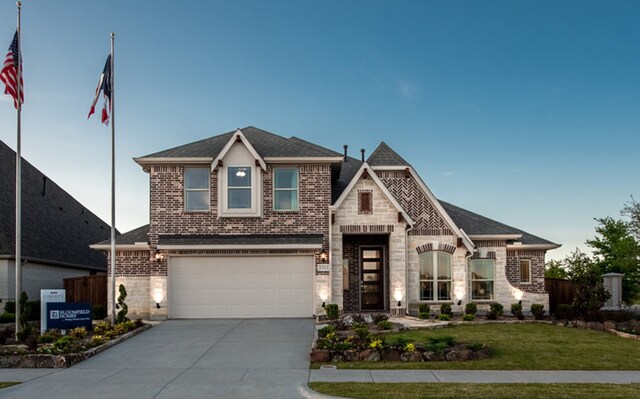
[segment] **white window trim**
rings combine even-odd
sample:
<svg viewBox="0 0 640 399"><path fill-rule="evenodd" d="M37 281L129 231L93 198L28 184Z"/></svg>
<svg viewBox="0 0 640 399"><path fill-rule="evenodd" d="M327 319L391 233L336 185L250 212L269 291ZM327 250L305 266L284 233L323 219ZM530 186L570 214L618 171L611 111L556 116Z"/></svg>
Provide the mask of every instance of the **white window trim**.
<svg viewBox="0 0 640 399"><path fill-rule="evenodd" d="M419 257L424 256L428 254L432 256L433 264L432 262L433 268L432 272L433 276L433 279L421 279L421 266L419 260L418 267L418 284L419 302L429 302L448 303L452 301L453 279L453 258L451 254L441 251L428 251L419 255ZM438 263L437 261L439 252L449 255L450 279L439 280L437 274ZM445 282L450 281L449 299L439 299L437 286L439 282ZM431 299L423 299L421 285L424 282L432 282L432 291L435 296Z"/></svg>
<svg viewBox="0 0 640 399"><path fill-rule="evenodd" d="M300 177L299 168L295 167L274 167L272 171L273 175L272 184L272 191L273 201L272 208L274 212L285 212L298 211L300 206L299 201L299 189L300 183L299 179ZM291 188L276 188L275 183L276 177L275 179L276 170L296 170L296 185L295 189ZM289 209L276 209L276 191L295 191L296 195L296 207Z"/></svg>
<svg viewBox="0 0 640 399"><path fill-rule="evenodd" d="M211 186L210 179L211 181L210 169L207 167L202 168L200 167L184 167L183 174L183 192L184 212L194 213L201 212L209 212L211 208L210 188ZM187 189L187 171L191 169L205 169L209 173L207 188ZM207 209L203 209L191 210L187 208L188 201L187 200L187 192L207 192Z"/></svg>
<svg viewBox="0 0 640 399"><path fill-rule="evenodd" d="M470 295L471 301L476 301L480 302L485 301L489 301L491 302L496 300L496 260L489 258L481 258L479 259L471 259L469 267L469 275L470 291ZM487 260L492 262L493 266L493 279L474 279L473 277L471 263L477 260ZM487 299L485 298L479 299L481 298L473 298L473 282L477 282L475 281L483 282L483 281L487 282L489 281L493 282L492 287L491 298Z"/></svg>
<svg viewBox="0 0 640 399"><path fill-rule="evenodd" d="M262 178L261 169L254 166L241 164L233 165L226 165L218 169L218 211L220 217L262 217ZM228 208L228 169L233 167L243 167L251 170L251 208L243 209Z"/></svg>
<svg viewBox="0 0 640 399"><path fill-rule="evenodd" d="M532 268L531 259L520 259L519 262L519 266L518 270L521 284L531 284L533 279L532 278ZM527 281L523 281L522 278L522 262L526 262L528 266L528 270L529 280Z"/></svg>

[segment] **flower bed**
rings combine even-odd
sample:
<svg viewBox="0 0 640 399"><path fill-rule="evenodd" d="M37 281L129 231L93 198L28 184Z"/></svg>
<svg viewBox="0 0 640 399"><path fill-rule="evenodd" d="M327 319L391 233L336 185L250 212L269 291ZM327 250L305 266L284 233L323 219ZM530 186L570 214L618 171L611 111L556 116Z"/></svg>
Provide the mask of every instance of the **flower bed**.
<svg viewBox="0 0 640 399"><path fill-rule="evenodd" d="M335 320L318 330L318 335L312 347L310 357L312 362L395 361L415 362L430 361L461 361L488 358L492 353L486 345L457 343L451 336L432 337L426 345L415 344L409 340L398 338L391 340L386 339L386 333L399 331L402 326L391 322L383 315L364 316L360 315L350 315L345 318Z"/></svg>
<svg viewBox="0 0 640 399"><path fill-rule="evenodd" d="M111 327L109 323L101 322L95 325L93 331L88 331L83 328L77 328L70 331L68 335L60 335L59 331L51 330L41 335L33 334L20 344L13 342L13 328L9 327L4 329L1 336L5 344L0 345L0 368L62 368L69 367L97 354L108 348L117 344L148 329L151 325L143 324L141 320L134 322L129 320Z"/></svg>

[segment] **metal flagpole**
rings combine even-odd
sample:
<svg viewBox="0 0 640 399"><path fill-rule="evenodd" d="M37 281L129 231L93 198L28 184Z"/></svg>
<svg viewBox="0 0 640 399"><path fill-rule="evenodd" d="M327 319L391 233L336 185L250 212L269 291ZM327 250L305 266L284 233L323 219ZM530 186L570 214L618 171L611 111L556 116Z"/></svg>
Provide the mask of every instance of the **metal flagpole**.
<svg viewBox="0 0 640 399"><path fill-rule="evenodd" d="M111 280L111 287L112 301L111 324L114 325L116 318L116 301L115 292L116 270L115 219L115 95L114 78L115 74L114 63L114 39L115 35L112 31L111 36L111 55L110 59L111 77L111 96L110 100L111 114L111 195L111 256L110 260L112 277Z"/></svg>
<svg viewBox="0 0 640 399"><path fill-rule="evenodd" d="M18 41L17 64L16 100L17 102L17 134L16 157L16 180L15 203L15 284L15 326L16 340L20 329L20 319L21 311L19 301L21 290L21 50L20 27L20 22L21 2L17 2L17 35Z"/></svg>

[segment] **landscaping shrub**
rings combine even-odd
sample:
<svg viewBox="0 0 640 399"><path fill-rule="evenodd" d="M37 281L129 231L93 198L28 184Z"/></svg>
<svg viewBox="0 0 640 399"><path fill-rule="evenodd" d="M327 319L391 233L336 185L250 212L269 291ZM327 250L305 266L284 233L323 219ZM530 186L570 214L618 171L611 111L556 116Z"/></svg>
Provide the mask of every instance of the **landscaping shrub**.
<svg viewBox="0 0 640 399"><path fill-rule="evenodd" d="M391 349L400 350L404 351L408 344L414 343L413 342L413 340L402 337L397 337L392 340L392 341L388 342L388 347Z"/></svg>
<svg viewBox="0 0 640 399"><path fill-rule="evenodd" d="M5 323L14 323L15 321L15 313L10 313L6 312L2 314L0 314L0 324Z"/></svg>
<svg viewBox="0 0 640 399"><path fill-rule="evenodd" d="M95 320L102 320L106 318L107 314L105 306L101 304L97 304L93 306L92 311L92 319Z"/></svg>
<svg viewBox="0 0 640 399"><path fill-rule="evenodd" d="M531 305L530 310L531 312L534 316L536 320L543 320L545 315L544 306L543 304L537 304L535 303Z"/></svg>
<svg viewBox="0 0 640 399"><path fill-rule="evenodd" d="M376 313L371 315L373 323L376 324L380 323L378 322L389 320L389 315L385 313Z"/></svg>
<svg viewBox="0 0 640 399"><path fill-rule="evenodd" d="M143 326L144 324L141 318L137 318L139 319L136 319L134 323L135 323L135 328L139 328Z"/></svg>
<svg viewBox="0 0 640 399"><path fill-rule="evenodd" d="M474 321L476 318L475 314L471 314L467 313L463 316L463 321Z"/></svg>
<svg viewBox="0 0 640 399"><path fill-rule="evenodd" d="M443 303L440 307L440 313L441 315L445 315L452 316L452 310L451 305L447 303Z"/></svg>
<svg viewBox="0 0 640 399"><path fill-rule="evenodd" d="M339 315L339 308L337 304L327 304L325 307L325 311L328 319L330 320L334 320L338 319Z"/></svg>
<svg viewBox="0 0 640 399"><path fill-rule="evenodd" d="M4 307L4 311L7 313L11 313L15 314L16 312L16 305L15 301L6 301Z"/></svg>
<svg viewBox="0 0 640 399"><path fill-rule="evenodd" d="M323 338L327 336L330 333L335 333L336 331L336 327L333 325L328 325L324 327L323 327L318 330L318 336L319 338Z"/></svg>
<svg viewBox="0 0 640 399"><path fill-rule="evenodd" d="M423 312L419 313L419 319L429 319L429 313L427 312Z"/></svg>
<svg viewBox="0 0 640 399"><path fill-rule="evenodd" d="M76 341L73 337L69 335L66 335L61 337L54 343L54 347L62 353L66 353L73 352L77 345Z"/></svg>
<svg viewBox="0 0 640 399"><path fill-rule="evenodd" d="M100 322L95 325L93 330L95 334L102 335L106 334L109 331L111 331L111 326L108 322L104 321Z"/></svg>
<svg viewBox="0 0 640 399"><path fill-rule="evenodd" d="M437 337L429 337L427 347L428 350L434 352L441 352L445 349L451 347L455 345L455 341L454 337L450 336L441 336Z"/></svg>
<svg viewBox="0 0 640 399"><path fill-rule="evenodd" d="M364 325L368 324L367 323L366 317L365 315L356 313L351 315L351 319L353 324Z"/></svg>
<svg viewBox="0 0 640 399"><path fill-rule="evenodd" d="M441 321L451 321L452 319L450 315L448 314L440 314L438 319Z"/></svg>
<svg viewBox="0 0 640 399"><path fill-rule="evenodd" d="M365 327L359 327L354 329L355 334L361 339L364 340L368 338L370 334L369 329L366 325Z"/></svg>
<svg viewBox="0 0 640 399"><path fill-rule="evenodd" d="M106 342L107 340L104 336L100 335L93 335L90 340L89 345L91 347L99 346L100 345Z"/></svg>
<svg viewBox="0 0 640 399"><path fill-rule="evenodd" d="M478 352L480 350L484 347L484 345L479 343L472 343L467 345L467 349L468 349L474 352Z"/></svg>
<svg viewBox="0 0 640 399"><path fill-rule="evenodd" d="M420 303L419 306L419 313L427 313L427 315L430 311L430 305L425 303Z"/></svg>
<svg viewBox="0 0 640 399"><path fill-rule="evenodd" d="M27 305L28 300L28 296L25 291L22 291L19 300L19 304L21 313L18 321L20 330L17 334L18 340L24 342L32 333L33 327L28 323L31 313L31 307Z"/></svg>
<svg viewBox="0 0 640 399"><path fill-rule="evenodd" d="M58 340L61 336L59 332L55 330L51 330L47 331L38 337L38 343L44 344L48 343L52 343Z"/></svg>
<svg viewBox="0 0 640 399"><path fill-rule="evenodd" d="M341 331L346 330L350 327L349 326L343 319L336 319L330 321L330 325L334 326L336 329Z"/></svg>
<svg viewBox="0 0 640 399"><path fill-rule="evenodd" d="M41 304L40 300L35 300L33 301L27 301L26 305L29 311L29 315L28 320L31 321L38 321L42 318L40 317L41 313Z"/></svg>
<svg viewBox="0 0 640 399"><path fill-rule="evenodd" d="M573 320L576 318L576 314L573 309L571 305L567 304L558 304L556 307L555 314L554 314L556 319L560 319Z"/></svg>
<svg viewBox="0 0 640 399"><path fill-rule="evenodd" d="M391 321L387 320L382 320L377 323L378 328L382 330L389 330L393 329L393 324Z"/></svg>
<svg viewBox="0 0 640 399"><path fill-rule="evenodd" d="M474 315L477 313L477 305L474 303L467 303L465 306L465 314Z"/></svg>
<svg viewBox="0 0 640 399"><path fill-rule="evenodd" d="M497 320L503 313L503 307L500 303L494 302L490 304L490 308L486 315L488 319L493 320Z"/></svg>
<svg viewBox="0 0 640 399"><path fill-rule="evenodd" d="M522 304L518 302L518 303L511 304L511 311L512 315L516 317L520 320L524 319L524 315L522 311Z"/></svg>
<svg viewBox="0 0 640 399"><path fill-rule="evenodd" d="M71 336L76 339L82 339L86 337L87 337L88 333L85 327L78 327L71 330L70 333Z"/></svg>
<svg viewBox="0 0 640 399"><path fill-rule="evenodd" d="M117 299L117 304L120 309L117 313L116 318L116 323L121 323L127 320L128 307L125 301L127 294L126 290L123 284L119 284L119 295Z"/></svg>

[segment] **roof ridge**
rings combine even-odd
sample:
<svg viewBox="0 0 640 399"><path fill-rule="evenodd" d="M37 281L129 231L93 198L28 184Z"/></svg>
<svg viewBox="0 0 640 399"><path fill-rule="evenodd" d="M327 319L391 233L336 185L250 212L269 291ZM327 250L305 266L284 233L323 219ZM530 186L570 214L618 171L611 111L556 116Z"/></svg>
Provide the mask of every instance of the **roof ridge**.
<svg viewBox="0 0 640 399"><path fill-rule="evenodd" d="M367 161L371 166L411 166L409 162L408 162L403 158L394 150L387 144L383 141L381 141L377 148L374 150L368 158Z"/></svg>

